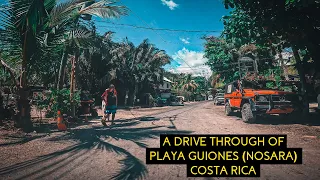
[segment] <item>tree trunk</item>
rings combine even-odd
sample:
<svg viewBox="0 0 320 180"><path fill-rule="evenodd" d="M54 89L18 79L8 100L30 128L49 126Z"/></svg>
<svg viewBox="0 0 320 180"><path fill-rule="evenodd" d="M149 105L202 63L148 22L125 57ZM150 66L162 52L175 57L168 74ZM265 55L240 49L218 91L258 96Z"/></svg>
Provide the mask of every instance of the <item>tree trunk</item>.
<svg viewBox="0 0 320 180"><path fill-rule="evenodd" d="M18 112L17 117L18 127L20 127L26 132L31 132L33 128L33 125L31 119L31 109L30 102L28 99L29 94L29 90L26 88L20 88L18 94L19 92L19 98L17 102Z"/></svg>
<svg viewBox="0 0 320 180"><path fill-rule="evenodd" d="M136 91L135 88L131 88L130 90L129 88L129 94L127 104L129 106L134 106L135 95Z"/></svg>
<svg viewBox="0 0 320 180"><path fill-rule="evenodd" d="M125 100L124 105L127 106L128 105L129 91L129 90L124 91L126 92L125 96Z"/></svg>
<svg viewBox="0 0 320 180"><path fill-rule="evenodd" d="M0 89L0 125L1 125L4 123L2 122L4 118L4 112L3 101L4 99L2 95L2 91Z"/></svg>
<svg viewBox="0 0 320 180"><path fill-rule="evenodd" d="M280 65L283 71L283 74L285 78L285 80L289 80L287 69L285 66L284 60L281 51L280 53L278 52L279 55Z"/></svg>
<svg viewBox="0 0 320 180"><path fill-rule="evenodd" d="M134 97L134 93L131 89L131 91L129 91L129 94L127 102L127 106L133 106Z"/></svg>
<svg viewBox="0 0 320 180"><path fill-rule="evenodd" d="M309 114L309 106L308 95L306 89L306 83L305 72L303 66L303 64L300 57L298 50L294 47L292 48L293 52L297 65L297 67L300 79L301 85L301 93L303 97L303 115L305 116Z"/></svg>
<svg viewBox="0 0 320 180"><path fill-rule="evenodd" d="M72 58L72 64L71 62L72 66L71 72L70 85L70 94L71 110L71 116L74 117L76 116L75 108L76 108L75 106L74 97L73 97L74 95L76 83L76 68L79 57L79 51L77 48L75 54L74 58Z"/></svg>
<svg viewBox="0 0 320 180"><path fill-rule="evenodd" d="M60 90L62 89L64 84L65 68L67 64L67 60L68 56L67 48L65 48L62 55L59 71L57 86L57 89Z"/></svg>
<svg viewBox="0 0 320 180"><path fill-rule="evenodd" d="M29 93L27 82L27 74L28 56L27 52L28 54L27 47L28 49L27 43L28 35L27 31L25 31L24 38L23 50L22 59L21 74L19 91L18 92L19 97L17 103L18 110L17 119L18 124L17 125L21 127L25 132L31 132L33 128L33 125L31 119L31 108L30 103L28 99Z"/></svg>
<svg viewBox="0 0 320 180"><path fill-rule="evenodd" d="M75 117L75 109L73 100L74 92L74 83L75 79L74 75L75 76L74 72L75 70L74 65L75 67L75 58L71 58L71 68L70 83L70 96L71 112L71 116L74 117Z"/></svg>

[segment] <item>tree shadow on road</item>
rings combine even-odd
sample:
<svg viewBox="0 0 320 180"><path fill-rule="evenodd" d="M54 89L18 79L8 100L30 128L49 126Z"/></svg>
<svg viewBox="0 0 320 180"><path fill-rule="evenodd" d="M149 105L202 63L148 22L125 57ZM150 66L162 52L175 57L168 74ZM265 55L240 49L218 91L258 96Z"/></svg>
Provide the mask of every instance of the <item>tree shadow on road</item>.
<svg viewBox="0 0 320 180"><path fill-rule="evenodd" d="M311 113L306 117L302 117L298 119L294 117L287 117L271 115L272 116L261 117L256 120L253 124L279 125L299 124L303 125L312 126L320 126L320 115L315 113Z"/></svg>
<svg viewBox="0 0 320 180"><path fill-rule="evenodd" d="M114 155L120 155L125 157L117 162L121 165L120 170L112 175L112 179L144 179L148 173L147 169L144 163L123 147L115 145L107 140L111 139L117 141L121 140L128 141L142 148L149 147L144 140L158 138L160 134L187 134L192 132L190 131L183 131L164 129L163 131L164 126L158 126L138 128L131 127L142 122L127 122L125 123L118 124L111 127L97 127L78 129L72 130L65 134L50 138L48 138L48 141L60 142L67 141L74 141L78 143L60 151L43 156L37 157L37 158L0 169L0 177L3 176L10 175L16 172L25 172L25 174L16 179L26 179L31 178L42 179L46 177L57 170L62 167L67 167L69 164L74 163L74 160L85 155L94 149L99 149L105 152L114 153ZM63 177L73 169L71 168L59 176L59 178Z"/></svg>
<svg viewBox="0 0 320 180"><path fill-rule="evenodd" d="M47 135L42 135L30 136L26 136L22 137L9 135L4 138L8 140L9 141L5 143L1 143L0 146L1 147L6 146L19 145L27 143L36 139L39 139L44 137Z"/></svg>
<svg viewBox="0 0 320 180"><path fill-rule="evenodd" d="M247 123L250 124L256 124L275 125L281 125L298 124L310 126L320 126L320 114L318 113L310 112L308 116L297 119L297 118L289 115L288 117L276 115L269 115L261 116L257 116L257 119L253 122ZM234 117L238 119L236 120L242 120L241 113L234 113Z"/></svg>

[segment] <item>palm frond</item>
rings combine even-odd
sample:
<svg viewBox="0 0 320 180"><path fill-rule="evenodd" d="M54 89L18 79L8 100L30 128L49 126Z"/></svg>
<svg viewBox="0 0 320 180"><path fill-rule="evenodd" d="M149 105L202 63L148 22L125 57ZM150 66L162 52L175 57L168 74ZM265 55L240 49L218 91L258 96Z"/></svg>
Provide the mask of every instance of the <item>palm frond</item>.
<svg viewBox="0 0 320 180"><path fill-rule="evenodd" d="M68 1L58 4L52 9L50 13L50 17L48 23L49 26L52 27L66 23L66 21L70 20L70 17L75 16L78 9L82 7L80 6L86 5L84 4L91 1L89 0L68 0Z"/></svg>
<svg viewBox="0 0 320 180"><path fill-rule="evenodd" d="M103 0L96 2L86 7L82 7L78 13L81 15L86 15L84 14L99 16L97 17L108 18L117 18L123 15L127 15L127 8L123 6L118 6L114 5L115 3L115 1Z"/></svg>
<svg viewBox="0 0 320 180"><path fill-rule="evenodd" d="M9 2L9 6L11 10L12 8L13 14L16 18L15 26L19 29L24 29L26 30L30 28L35 35L38 29L38 26L42 24L44 19L48 16L48 12L47 14L45 7L46 8L44 3L39 3L38 1L34 0L10 0Z"/></svg>
<svg viewBox="0 0 320 180"><path fill-rule="evenodd" d="M130 154L128 154L128 156L124 159L120 161L120 163L122 166L121 170L119 171L117 175L113 176L112 179L118 180L122 180L141 179L145 179L146 175L147 175L148 171L143 162L134 156Z"/></svg>

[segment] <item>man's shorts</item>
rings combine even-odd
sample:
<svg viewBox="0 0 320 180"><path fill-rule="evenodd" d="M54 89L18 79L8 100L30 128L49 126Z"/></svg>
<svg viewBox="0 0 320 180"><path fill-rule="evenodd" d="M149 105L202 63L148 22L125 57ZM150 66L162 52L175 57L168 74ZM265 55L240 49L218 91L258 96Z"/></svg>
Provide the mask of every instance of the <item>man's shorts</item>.
<svg viewBox="0 0 320 180"><path fill-rule="evenodd" d="M106 106L105 114L115 114L117 110L117 106L116 105L112 105L110 106Z"/></svg>

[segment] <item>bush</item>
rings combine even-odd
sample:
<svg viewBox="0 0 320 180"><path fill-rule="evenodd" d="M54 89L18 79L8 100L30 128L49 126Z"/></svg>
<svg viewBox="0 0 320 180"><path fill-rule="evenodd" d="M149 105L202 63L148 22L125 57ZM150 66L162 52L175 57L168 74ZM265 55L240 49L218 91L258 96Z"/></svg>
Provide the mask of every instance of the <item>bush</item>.
<svg viewBox="0 0 320 180"><path fill-rule="evenodd" d="M43 96L38 96L36 99L36 105L38 109L45 109L47 110L46 117L55 117L57 113L58 109L59 110L64 114L70 114L72 106L72 104L70 100L70 89L66 89L58 90L55 89L50 91L50 92ZM75 107L76 105L76 110L80 105L80 91L76 92L75 92L72 100L73 100Z"/></svg>

